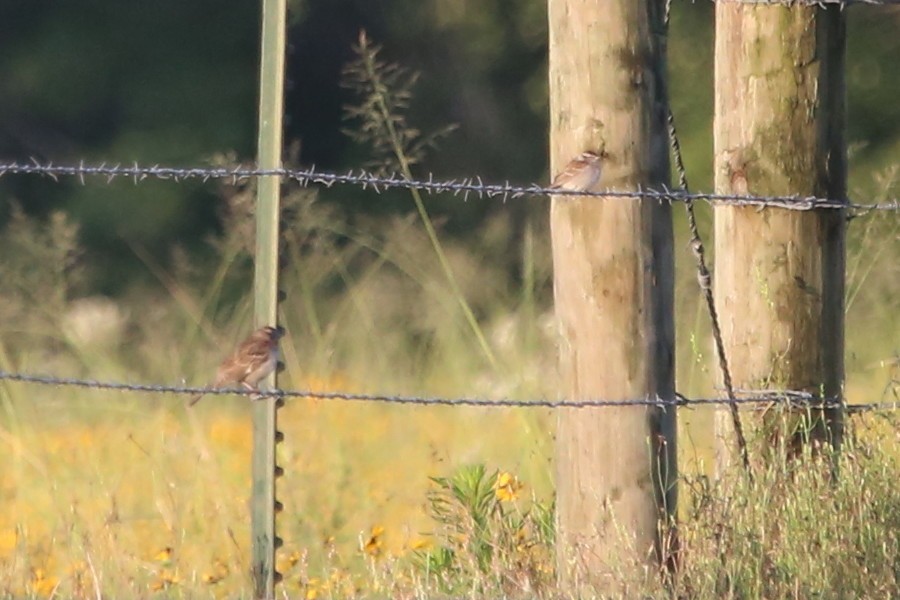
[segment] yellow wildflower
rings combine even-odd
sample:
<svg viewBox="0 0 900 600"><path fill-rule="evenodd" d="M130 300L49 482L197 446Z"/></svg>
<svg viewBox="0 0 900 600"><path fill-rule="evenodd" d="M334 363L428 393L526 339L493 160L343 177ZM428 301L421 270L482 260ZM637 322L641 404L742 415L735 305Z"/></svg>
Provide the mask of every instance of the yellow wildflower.
<svg viewBox="0 0 900 600"><path fill-rule="evenodd" d="M383 548L383 541L382 537L385 531L384 526L373 526L369 537L363 546L364 551L371 556L378 557L382 554Z"/></svg>
<svg viewBox="0 0 900 600"><path fill-rule="evenodd" d="M230 572L227 565L219 559L216 559L212 570L204 573L201 577L201 581L206 584L211 585L218 583L228 576Z"/></svg>
<svg viewBox="0 0 900 600"><path fill-rule="evenodd" d="M225 575L218 573L214 573L206 572L201 575L201 581L205 584L209 585L213 585L218 583L224 579Z"/></svg>
<svg viewBox="0 0 900 600"><path fill-rule="evenodd" d="M180 578L172 571L168 569L163 569L158 575L157 580L152 583L150 587L152 591L158 591L166 589L172 585L180 583Z"/></svg>
<svg viewBox="0 0 900 600"><path fill-rule="evenodd" d="M276 568L277 572L285 573L296 565L302 557L301 553L295 550L286 556L280 556L277 561Z"/></svg>
<svg viewBox="0 0 900 600"><path fill-rule="evenodd" d="M325 590L326 586L322 586L322 581L318 578L314 577L305 582L301 582L301 588L305 589L304 597L307 600L314 600L318 597L321 590Z"/></svg>
<svg viewBox="0 0 900 600"><path fill-rule="evenodd" d="M494 487L496 498L501 501L511 502L518 498L518 495L525 486L515 476L505 471L498 474Z"/></svg>
<svg viewBox="0 0 900 600"><path fill-rule="evenodd" d="M430 548L432 545L432 541L424 538L419 538L413 542L409 547L413 550L424 550Z"/></svg>
<svg viewBox="0 0 900 600"><path fill-rule="evenodd" d="M173 548L169 547L165 547L156 553L153 558L154 561L164 563L169 562L172 558L174 552Z"/></svg>

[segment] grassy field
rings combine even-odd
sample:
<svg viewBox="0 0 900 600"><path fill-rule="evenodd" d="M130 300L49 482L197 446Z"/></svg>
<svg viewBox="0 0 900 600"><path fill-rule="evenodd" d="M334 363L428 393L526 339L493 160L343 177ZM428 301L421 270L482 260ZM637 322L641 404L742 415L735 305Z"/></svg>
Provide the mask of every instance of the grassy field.
<svg viewBox="0 0 900 600"><path fill-rule="evenodd" d="M289 402L280 414L283 429L280 532L286 543L278 561L289 597L558 596L552 580L553 419L548 410L404 407L303 399ZM0 597L248 597L250 408L241 398L211 397L189 411L180 397L2 384L0 441L7 457L0 479ZM556 375L550 296L549 249L545 223L537 218L521 246L521 277L513 278L493 260L509 236L508 221L487 222L477 244L445 243L444 252L498 362L492 367L482 351L418 222L403 218L354 222L306 194L287 197L285 301L280 319L287 329L282 387L525 398L555 397ZM738 473L715 482L707 478L711 443L710 410L682 411L682 569L667 589L655 578L629 584L629 596L713 598L888 598L900 595L900 425L891 415L854 418L840 482L831 484L817 459L771 466L752 486ZM128 381L204 384L225 348L250 328L246 290L250 277L246 230L251 189L228 194L225 233L210 244L213 259L200 270L177 253L165 268L134 248L157 283L140 285L121 300L75 299L78 284L76 230L60 216L43 225L18 215L7 236L0 341L0 368ZM900 249L897 220L890 215L868 215L852 222L848 279L848 395L851 402L896 399ZM699 307L688 251L679 252L679 389L689 395L710 392L713 376L705 316Z"/></svg>

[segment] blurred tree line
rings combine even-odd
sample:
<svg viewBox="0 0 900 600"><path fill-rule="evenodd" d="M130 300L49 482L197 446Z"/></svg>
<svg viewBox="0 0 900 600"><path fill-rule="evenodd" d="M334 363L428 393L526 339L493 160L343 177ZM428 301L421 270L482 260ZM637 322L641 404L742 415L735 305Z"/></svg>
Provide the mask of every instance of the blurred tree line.
<svg viewBox="0 0 900 600"><path fill-rule="evenodd" d="M6 1L0 7L0 160L74 162L79 160L192 166L229 158L252 162L255 148L259 2L81 0L71 3ZM421 73L411 102L410 121L426 133L452 123L458 126L417 169L441 178L481 175L486 181L547 182L547 32L545 3L537 0L297 0L291 3L288 73L286 142L300 145L293 166L314 164L324 170L347 170L367 161L366 151L345 134L344 106L352 102L352 91L341 86L341 68L353 58L352 46L362 28L384 49L381 57ZM218 229L217 186L198 183L149 182L136 186L124 179L109 185L99 178L82 187L75 178L54 182L33 177L0 177L0 228L8 223L16 203L33 216L61 207L81 225L82 240L97 267L93 287L109 293L135 276L135 244L164 261L175 242L203 256L204 238ZM900 7L855 6L848 9L848 79L851 190L863 201L875 172L895 163L900 152ZM675 1L669 51L673 102L693 187L711 189L713 3ZM501 209L520 219L530 205L538 215L546 204L540 198L515 205L438 196L428 202L448 235L471 236L490 213ZM343 186L319 192L322 201L343 203L350 212L388 213L413 211L406 193L375 195Z"/></svg>

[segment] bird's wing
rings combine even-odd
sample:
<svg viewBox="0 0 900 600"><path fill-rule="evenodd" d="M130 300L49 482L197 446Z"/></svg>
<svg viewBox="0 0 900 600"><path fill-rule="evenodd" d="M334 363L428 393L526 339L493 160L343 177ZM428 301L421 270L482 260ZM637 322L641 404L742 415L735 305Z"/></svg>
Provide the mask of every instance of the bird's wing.
<svg viewBox="0 0 900 600"><path fill-rule="evenodd" d="M256 339L252 339L244 342L230 359L230 366L229 370L234 376L234 381L239 382L258 369L264 363L269 359L270 353L269 343Z"/></svg>

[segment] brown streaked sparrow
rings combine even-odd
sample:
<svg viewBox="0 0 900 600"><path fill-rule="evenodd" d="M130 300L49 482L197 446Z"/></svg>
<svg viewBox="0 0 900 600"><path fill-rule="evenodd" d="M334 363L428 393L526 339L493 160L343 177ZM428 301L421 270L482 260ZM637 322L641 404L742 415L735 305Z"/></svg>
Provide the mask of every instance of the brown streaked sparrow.
<svg viewBox="0 0 900 600"><path fill-rule="evenodd" d="M256 390L259 382L275 370L279 358L278 341L284 334L284 329L279 327L264 326L251 334L238 346L234 353L227 357L219 366L214 380L209 387L214 388L221 388L236 385L240 385L249 390ZM203 396L202 392L191 399L188 406L194 406Z"/></svg>
<svg viewBox="0 0 900 600"><path fill-rule="evenodd" d="M583 152L569 162L566 166L554 179L549 189L576 191L590 191L598 182L601 176L602 166L602 159L607 157L605 152L598 153L588 150Z"/></svg>

